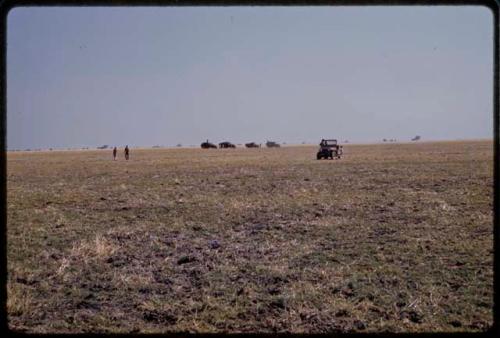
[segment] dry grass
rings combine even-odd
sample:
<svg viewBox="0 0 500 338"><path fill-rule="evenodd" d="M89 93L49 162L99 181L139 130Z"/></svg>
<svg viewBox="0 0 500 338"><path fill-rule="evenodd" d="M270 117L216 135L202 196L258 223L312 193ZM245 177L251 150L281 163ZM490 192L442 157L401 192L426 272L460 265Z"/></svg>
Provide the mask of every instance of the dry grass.
<svg viewBox="0 0 500 338"><path fill-rule="evenodd" d="M109 151L61 151L8 154L8 321L12 330L42 333L109 332L348 332L352 331L377 332L483 331L492 326L493 288L493 160L492 141L344 146L346 157L339 161L315 161L315 147L300 146L275 149L156 149L131 151L131 161L112 161Z"/></svg>

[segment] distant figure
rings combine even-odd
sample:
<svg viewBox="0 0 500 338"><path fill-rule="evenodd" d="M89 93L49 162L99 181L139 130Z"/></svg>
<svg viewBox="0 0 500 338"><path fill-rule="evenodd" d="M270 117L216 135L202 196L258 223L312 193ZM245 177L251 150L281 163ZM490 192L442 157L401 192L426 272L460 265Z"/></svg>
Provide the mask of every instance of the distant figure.
<svg viewBox="0 0 500 338"><path fill-rule="evenodd" d="M113 153L113 159L116 160L117 150L116 146L115 148L114 146Z"/></svg>
<svg viewBox="0 0 500 338"><path fill-rule="evenodd" d="M129 150L128 145L127 145L124 150L125 154L125 159L128 160L129 160Z"/></svg>

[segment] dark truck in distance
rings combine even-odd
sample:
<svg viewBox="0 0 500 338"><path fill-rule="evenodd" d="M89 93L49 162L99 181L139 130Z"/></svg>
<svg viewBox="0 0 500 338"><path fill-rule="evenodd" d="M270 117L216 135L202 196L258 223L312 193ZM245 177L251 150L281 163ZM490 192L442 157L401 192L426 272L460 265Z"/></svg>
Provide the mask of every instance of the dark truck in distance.
<svg viewBox="0 0 500 338"><path fill-rule="evenodd" d="M323 158L328 159L328 158L333 159L335 158L340 159L342 154L342 146L338 146L337 140L333 139L322 139L319 145L321 147L320 148L317 153L317 159L319 160Z"/></svg>
<svg viewBox="0 0 500 338"><path fill-rule="evenodd" d="M219 148L235 148L237 147L233 144L227 141L219 143Z"/></svg>
<svg viewBox="0 0 500 338"><path fill-rule="evenodd" d="M273 141L267 141L266 143L266 147L271 148L275 147L279 147L281 146L277 143Z"/></svg>
<svg viewBox="0 0 500 338"><path fill-rule="evenodd" d="M201 148L205 149L214 148L216 149L217 147L216 145L211 143L207 140L207 141L202 143L201 146Z"/></svg>

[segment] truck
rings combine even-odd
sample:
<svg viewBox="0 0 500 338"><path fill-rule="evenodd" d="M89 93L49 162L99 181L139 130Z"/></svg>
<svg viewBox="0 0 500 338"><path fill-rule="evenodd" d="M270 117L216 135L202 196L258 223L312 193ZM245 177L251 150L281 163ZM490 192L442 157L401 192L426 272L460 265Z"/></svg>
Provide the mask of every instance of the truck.
<svg viewBox="0 0 500 338"><path fill-rule="evenodd" d="M338 144L336 139L322 139L319 145L320 147L317 153L317 160L323 159L340 159L343 152L342 148L343 147Z"/></svg>

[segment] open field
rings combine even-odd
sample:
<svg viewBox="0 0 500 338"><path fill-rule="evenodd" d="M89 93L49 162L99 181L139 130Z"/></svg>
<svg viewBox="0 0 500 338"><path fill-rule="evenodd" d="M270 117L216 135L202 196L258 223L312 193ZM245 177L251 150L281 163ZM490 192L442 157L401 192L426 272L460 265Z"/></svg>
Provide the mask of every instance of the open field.
<svg viewBox="0 0 500 338"><path fill-rule="evenodd" d="M126 162L121 151L118 160L113 162L110 151L15 152L7 154L8 318L12 330L44 333L107 332L274 332L389 331L394 332L483 331L493 324L493 143L489 141L366 145L345 145L343 160L315 160L316 147L302 146L273 149L169 149L131 150L131 160Z"/></svg>

